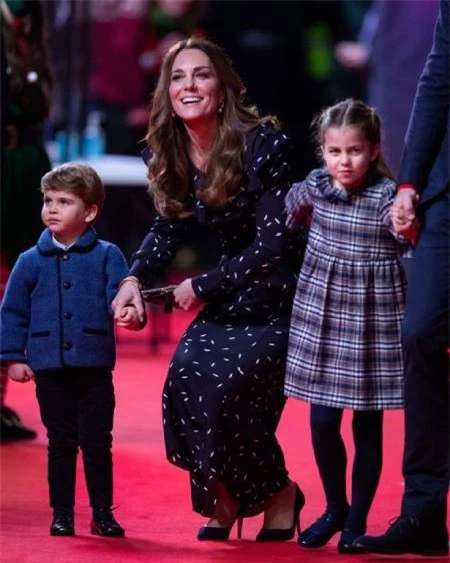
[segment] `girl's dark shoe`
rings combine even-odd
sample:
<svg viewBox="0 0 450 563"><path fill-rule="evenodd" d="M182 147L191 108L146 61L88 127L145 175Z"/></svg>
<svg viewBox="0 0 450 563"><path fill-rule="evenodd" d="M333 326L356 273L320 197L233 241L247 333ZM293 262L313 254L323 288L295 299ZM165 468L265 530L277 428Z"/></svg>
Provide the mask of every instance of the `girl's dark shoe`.
<svg viewBox="0 0 450 563"><path fill-rule="evenodd" d="M53 520L50 529L50 536L72 536L75 534L74 525L74 514L72 509L54 509L54 515Z"/></svg>
<svg viewBox="0 0 450 563"><path fill-rule="evenodd" d="M205 526L201 527L196 538L200 541L224 541L228 540L233 525L229 527L219 527ZM237 521L237 538L241 539L242 532L243 518L238 516Z"/></svg>
<svg viewBox="0 0 450 563"><path fill-rule="evenodd" d="M296 483L295 486L295 494L294 507L293 522L291 527L286 529L276 529L262 528L256 537L256 541L261 542L268 542L287 541L292 539L295 534L295 530L297 527L297 533L300 533L300 512L305 503L305 498L303 493Z"/></svg>
<svg viewBox="0 0 450 563"><path fill-rule="evenodd" d="M353 542L356 538L361 536L361 534L356 533L351 530L347 528L342 529L342 533L337 545L337 549L339 553L344 554L353 554L364 553L365 551L363 548L354 546Z"/></svg>
<svg viewBox="0 0 450 563"><path fill-rule="evenodd" d="M93 518L91 522L91 533L94 535L98 535L108 537L124 537L125 533L124 529L118 524L113 515L111 509L107 508L93 510Z"/></svg>
<svg viewBox="0 0 450 563"><path fill-rule="evenodd" d="M298 541L298 545L307 548L317 548L325 546L334 534L343 529L346 517L347 517L347 511L339 512L328 510L313 523L313 524L300 534Z"/></svg>

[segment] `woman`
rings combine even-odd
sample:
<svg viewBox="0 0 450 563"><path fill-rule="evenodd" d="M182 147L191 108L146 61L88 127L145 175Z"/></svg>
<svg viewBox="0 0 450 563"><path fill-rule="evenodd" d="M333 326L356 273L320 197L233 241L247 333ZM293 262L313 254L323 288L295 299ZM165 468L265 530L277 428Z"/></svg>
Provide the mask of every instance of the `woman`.
<svg viewBox="0 0 450 563"><path fill-rule="evenodd" d="M210 41L189 38L174 45L164 59L154 96L147 140L148 171L151 191L159 215L139 251L113 305L119 326L128 326L120 319L127 305L134 305L143 319L144 314L139 287L151 285L173 257L192 221L206 223L219 234L223 256L216 268L200 276L184 280L173 292L176 305L186 310L204 305L180 341L171 363L163 394L164 431L168 461L190 472L193 509L210 519L197 535L200 540L226 540L236 518L264 511L264 525L257 538L260 542L292 539L304 498L297 485L289 480L282 451L275 437L275 431L284 405L283 382L290 313L302 246L284 231L283 202L289 186L289 167L287 161L287 138L277 129L275 118L260 118L255 108L244 105L242 83L224 52Z"/></svg>

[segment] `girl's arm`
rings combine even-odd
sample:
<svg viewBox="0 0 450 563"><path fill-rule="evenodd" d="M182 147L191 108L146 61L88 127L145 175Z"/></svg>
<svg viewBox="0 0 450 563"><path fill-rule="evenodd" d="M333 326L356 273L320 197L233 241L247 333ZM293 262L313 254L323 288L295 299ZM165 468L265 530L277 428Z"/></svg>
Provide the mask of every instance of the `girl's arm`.
<svg viewBox="0 0 450 563"><path fill-rule="evenodd" d="M285 200L287 216L286 223L287 228L291 230L298 230L307 225L308 223L312 207L310 195L308 189L308 184L306 179L305 181L293 184L287 195Z"/></svg>
<svg viewBox="0 0 450 563"><path fill-rule="evenodd" d="M409 228L403 228L400 232L397 228L397 223L406 221L403 215L403 211L401 208L397 208L394 204L396 193L396 185L394 181L385 179L382 187L383 193L380 203L379 211L382 223L386 226L395 238L401 243L406 244L410 243L414 244L417 238L419 226L417 220L410 221Z"/></svg>

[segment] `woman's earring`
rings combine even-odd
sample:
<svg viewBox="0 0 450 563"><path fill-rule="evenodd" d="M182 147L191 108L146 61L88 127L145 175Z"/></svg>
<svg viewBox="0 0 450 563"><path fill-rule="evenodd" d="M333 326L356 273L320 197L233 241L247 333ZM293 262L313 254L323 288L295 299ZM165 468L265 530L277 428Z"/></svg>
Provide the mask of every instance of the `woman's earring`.
<svg viewBox="0 0 450 563"><path fill-rule="evenodd" d="M222 102L219 107L218 109L218 113L221 114L223 113L224 105L224 103Z"/></svg>
<svg viewBox="0 0 450 563"><path fill-rule="evenodd" d="M174 118L176 117L176 115L174 111L171 112L171 117Z"/></svg>

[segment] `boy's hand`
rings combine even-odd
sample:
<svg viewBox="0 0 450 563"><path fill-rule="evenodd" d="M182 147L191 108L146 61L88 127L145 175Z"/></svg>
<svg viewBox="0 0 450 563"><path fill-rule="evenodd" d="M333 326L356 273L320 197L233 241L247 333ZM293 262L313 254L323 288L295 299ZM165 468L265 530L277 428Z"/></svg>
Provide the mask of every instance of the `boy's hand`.
<svg viewBox="0 0 450 563"><path fill-rule="evenodd" d="M131 305L136 309L141 327L145 325L146 319L145 308L137 282L129 281L125 277L125 283L123 283L118 292L111 305L114 312L114 318L118 326L127 326L122 323L122 315L126 317L124 309Z"/></svg>
<svg viewBox="0 0 450 563"><path fill-rule="evenodd" d="M134 330L136 331L142 329L146 323L146 319L143 321L140 320L139 315L135 306L133 305L126 305L116 313L116 326L123 327L129 330Z"/></svg>
<svg viewBox="0 0 450 563"><path fill-rule="evenodd" d="M13 362L8 364L7 369L8 377L13 380L19 382L24 383L34 379L34 373L28 365L24 363L17 362Z"/></svg>

